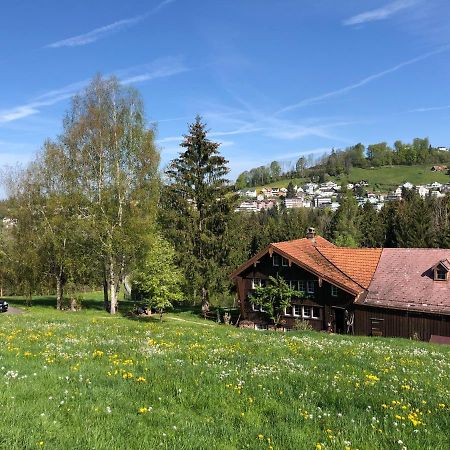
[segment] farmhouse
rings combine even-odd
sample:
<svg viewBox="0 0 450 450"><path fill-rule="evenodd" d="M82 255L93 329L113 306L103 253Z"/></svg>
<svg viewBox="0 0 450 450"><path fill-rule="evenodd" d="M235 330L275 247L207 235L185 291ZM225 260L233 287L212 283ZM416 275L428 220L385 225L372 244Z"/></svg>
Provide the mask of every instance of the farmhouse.
<svg viewBox="0 0 450 450"><path fill-rule="evenodd" d="M292 289L302 292L301 298L294 298L291 305L283 311L282 323L288 329L293 327L298 320L307 320L314 329L350 334L414 338L429 340L431 335L450 336L450 250L438 249L362 249L340 248L323 238L315 235L314 229L309 229L306 238L284 242L272 243L237 269L232 275L236 283L242 319L258 328L266 328L270 321L268 315L251 301L252 290L257 286L264 286L270 276L281 275Z"/></svg>

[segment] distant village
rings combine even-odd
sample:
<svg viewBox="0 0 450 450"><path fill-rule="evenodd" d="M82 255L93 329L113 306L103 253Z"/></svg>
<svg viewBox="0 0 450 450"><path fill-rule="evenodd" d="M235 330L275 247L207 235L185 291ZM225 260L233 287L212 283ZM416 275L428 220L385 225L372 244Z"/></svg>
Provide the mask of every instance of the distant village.
<svg viewBox="0 0 450 450"><path fill-rule="evenodd" d="M308 182L300 186L293 185L293 195L288 195L287 187L265 187L261 189L243 189L238 192L242 201L235 211L246 212L256 212L282 206L288 209L297 208L328 208L335 211L339 208L342 186L332 181L321 183ZM401 200L404 190L415 190L423 198L428 196L443 197L450 191L450 183L443 184L438 182L422 185L415 185L409 182L405 182L394 190L385 194L366 191L369 184L366 180L361 180L355 183L349 183L345 186L347 190L353 191L360 207L369 202L379 212L386 202ZM432 170L441 170L441 168L433 167Z"/></svg>

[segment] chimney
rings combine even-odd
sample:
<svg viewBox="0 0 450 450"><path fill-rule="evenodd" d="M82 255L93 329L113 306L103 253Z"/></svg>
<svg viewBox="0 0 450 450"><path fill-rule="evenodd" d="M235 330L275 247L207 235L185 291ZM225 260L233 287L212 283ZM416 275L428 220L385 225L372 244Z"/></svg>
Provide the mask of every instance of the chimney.
<svg viewBox="0 0 450 450"><path fill-rule="evenodd" d="M315 242L315 237L316 235L315 228L311 227L309 227L306 234L306 238L312 241L313 242Z"/></svg>

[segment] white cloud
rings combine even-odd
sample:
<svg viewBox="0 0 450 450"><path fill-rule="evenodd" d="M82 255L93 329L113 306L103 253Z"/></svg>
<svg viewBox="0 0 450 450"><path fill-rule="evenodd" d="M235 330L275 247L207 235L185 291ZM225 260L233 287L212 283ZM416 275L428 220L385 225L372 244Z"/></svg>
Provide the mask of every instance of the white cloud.
<svg viewBox="0 0 450 450"><path fill-rule="evenodd" d="M421 112L438 111L450 109L450 105L445 105L443 106L428 107L416 108L409 111L410 112Z"/></svg>
<svg viewBox="0 0 450 450"><path fill-rule="evenodd" d="M41 108L46 106L50 106L70 98L89 83L89 80L84 80L79 82L73 83L58 89L51 90L31 99L28 103L7 109L0 110L0 124L15 121L39 113ZM154 79L172 76L189 70L183 63L181 58L172 58L171 57L158 59L150 64L119 71L115 72L122 80L122 84L130 84L139 82L150 81ZM143 71L136 74L137 70Z"/></svg>
<svg viewBox="0 0 450 450"><path fill-rule="evenodd" d="M24 118L39 112L40 111L31 105L26 105L18 106L14 108L7 110L0 110L0 123L5 123L13 121Z"/></svg>
<svg viewBox="0 0 450 450"><path fill-rule="evenodd" d="M95 29L83 34L78 35L51 43L44 47L50 48L73 47L86 45L97 41L122 30L133 26L144 20L149 16L156 13L166 6L175 1L176 0L165 0L157 5L156 7L144 14L125 19L119 20L115 22Z"/></svg>
<svg viewBox="0 0 450 450"><path fill-rule="evenodd" d="M343 25L347 26L356 25L360 25L368 22L384 20L401 11L411 7L420 2L417 0L397 0L388 4L383 7L367 11L351 17L343 21Z"/></svg>
<svg viewBox="0 0 450 450"><path fill-rule="evenodd" d="M450 44L406 61L404 61L390 68L367 77L355 83L336 90L332 91L313 97L308 98L294 104L285 107L279 110L276 114L279 114L287 112L312 104L318 103L324 100L342 95L367 84L375 80L397 71L405 67L416 63L426 59L434 55L447 51L450 47Z"/></svg>
<svg viewBox="0 0 450 450"><path fill-rule="evenodd" d="M161 58L148 65L138 67L142 72L134 75L130 73L137 70L135 68L133 71L127 70L128 75L125 78L121 76L123 84L129 84L138 83L171 76L190 70L183 62L181 58L177 57L167 57L165 58Z"/></svg>

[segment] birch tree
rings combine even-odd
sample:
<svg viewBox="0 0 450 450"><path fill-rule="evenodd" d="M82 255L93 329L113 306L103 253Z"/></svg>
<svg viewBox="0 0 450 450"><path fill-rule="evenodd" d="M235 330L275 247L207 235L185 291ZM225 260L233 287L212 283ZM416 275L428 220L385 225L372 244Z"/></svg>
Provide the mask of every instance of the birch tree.
<svg viewBox="0 0 450 450"><path fill-rule="evenodd" d="M100 262L104 279L105 305L112 315L117 312L119 288L125 276L142 252L142 236L150 232L154 219L159 183L157 173L159 155L154 142L154 129L146 127L142 98L133 88L122 86L116 78L104 79L97 76L84 92L74 98L71 107L64 120L64 130L61 140L69 165L69 178L77 195L81 200L79 215L91 232L97 257Z"/></svg>

